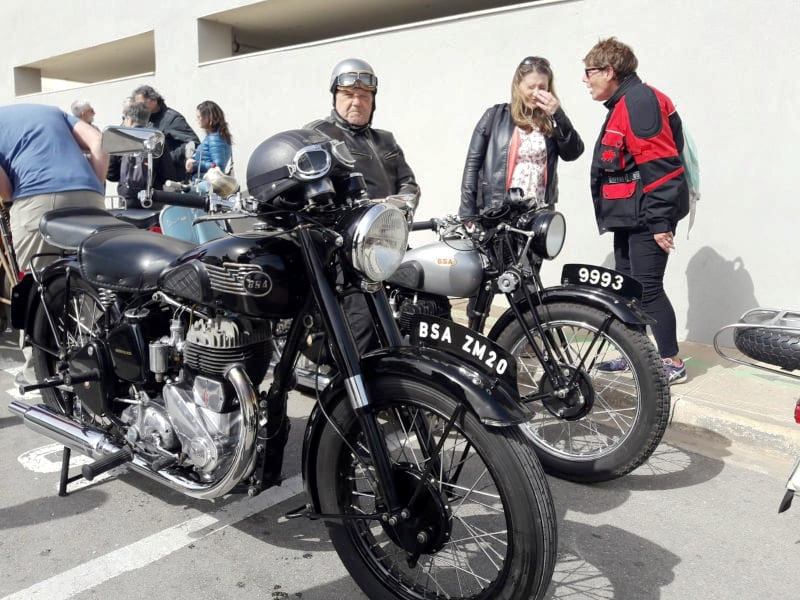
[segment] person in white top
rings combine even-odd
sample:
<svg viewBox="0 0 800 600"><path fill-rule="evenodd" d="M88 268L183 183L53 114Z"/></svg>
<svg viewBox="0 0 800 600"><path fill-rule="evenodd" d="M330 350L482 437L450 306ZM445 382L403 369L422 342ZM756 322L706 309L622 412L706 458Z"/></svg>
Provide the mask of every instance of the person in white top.
<svg viewBox="0 0 800 600"><path fill-rule="evenodd" d="M577 159L584 152L584 144L562 108L553 84L553 74L549 61L540 57L527 57L516 68L511 86L511 102L496 105L487 109L475 128L467 154L462 181L459 215L465 217L477 215L485 208L502 203L508 190L513 187L521 188L526 199L552 205L557 201L558 194L556 169L558 158L569 161Z"/></svg>

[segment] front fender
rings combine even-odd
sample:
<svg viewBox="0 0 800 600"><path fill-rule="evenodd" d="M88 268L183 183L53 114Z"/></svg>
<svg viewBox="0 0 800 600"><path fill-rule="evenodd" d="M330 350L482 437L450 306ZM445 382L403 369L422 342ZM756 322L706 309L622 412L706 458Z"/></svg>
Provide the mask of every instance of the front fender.
<svg viewBox="0 0 800 600"><path fill-rule="evenodd" d="M613 293L587 286L575 285L564 285L546 288L539 295L535 290L530 289L530 295L534 305L547 305L557 303L571 303L589 306L604 312L611 313L616 318L627 325L643 328L647 325L654 324L654 320L643 312L640 304ZM501 316L494 325L488 335L489 339L496 341L501 333L515 318L513 311L507 310ZM527 307L524 294L519 290L512 299L524 313ZM538 300L541 294L541 302Z"/></svg>
<svg viewBox="0 0 800 600"><path fill-rule="evenodd" d="M502 427L518 425L529 420L530 414L520 402L517 392L504 384L456 361L453 357L436 349L413 347L396 347L374 351L362 357L361 365L363 379L371 399L376 398L379 390L373 389L371 383L379 381L381 376L398 376L423 382L465 404L485 425ZM337 374L328 386L323 391L308 420L304 436L302 455L303 475L307 492L313 503L314 511L319 512L318 499L316 491L316 449L322 432L327 423L326 415L331 415L338 402L348 401L343 379Z"/></svg>

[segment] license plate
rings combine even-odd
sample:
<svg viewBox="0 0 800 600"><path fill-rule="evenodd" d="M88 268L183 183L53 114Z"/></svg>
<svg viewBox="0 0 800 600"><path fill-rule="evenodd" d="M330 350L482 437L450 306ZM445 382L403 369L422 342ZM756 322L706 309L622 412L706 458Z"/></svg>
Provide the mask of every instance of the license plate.
<svg viewBox="0 0 800 600"><path fill-rule="evenodd" d="M410 337L412 345L430 347L444 351L477 368L486 374L501 378L517 390L516 359L507 351L491 340L468 328L442 318L423 315L416 315L412 320Z"/></svg>
<svg viewBox="0 0 800 600"><path fill-rule="evenodd" d="M614 270L592 265L578 264L567 264L563 267L561 280L564 285L571 284L591 286L609 291L629 299L641 300L642 294L642 284L632 277L623 274Z"/></svg>

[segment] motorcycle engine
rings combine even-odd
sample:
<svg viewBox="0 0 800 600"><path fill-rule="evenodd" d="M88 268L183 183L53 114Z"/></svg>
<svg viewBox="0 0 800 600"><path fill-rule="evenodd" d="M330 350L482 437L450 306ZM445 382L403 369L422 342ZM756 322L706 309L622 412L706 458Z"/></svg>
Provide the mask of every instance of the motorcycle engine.
<svg viewBox="0 0 800 600"><path fill-rule="evenodd" d="M219 377L223 377L231 364L238 363L242 364L252 383L257 386L263 379L268 369L272 352L271 331L266 322L246 319L200 319L193 322L187 331L185 344L183 348L184 365L201 374Z"/></svg>
<svg viewBox="0 0 800 600"><path fill-rule="evenodd" d="M122 414L123 421L129 425L128 438L131 443L138 444L151 453L167 452L182 455L182 465L191 467L202 481L212 481L228 469L241 434L241 413L232 387L225 381L225 375L231 364L241 364L253 384L257 386L263 379L269 366L272 348L271 331L265 322L242 319L215 318L194 320L189 326L183 341L171 347L183 355L183 376L163 386L161 396L153 399L147 398L139 405L130 406Z"/></svg>
<svg viewBox="0 0 800 600"><path fill-rule="evenodd" d="M401 300L398 310L398 324L401 332L404 336L410 334L411 328L411 319L416 315L434 316L449 319L451 319L451 307L447 297L429 294L417 294L416 297L406 297Z"/></svg>
<svg viewBox="0 0 800 600"><path fill-rule="evenodd" d="M183 465L192 467L202 481L213 481L219 473L225 473L233 457L233 450L238 443L241 429L241 414L226 395L226 387L223 380L197 375L190 386L185 383L164 385L162 397L129 407L123 412L122 420L129 425L127 436L130 442L141 446L151 453L158 454L160 450L175 454L179 452L184 455Z"/></svg>

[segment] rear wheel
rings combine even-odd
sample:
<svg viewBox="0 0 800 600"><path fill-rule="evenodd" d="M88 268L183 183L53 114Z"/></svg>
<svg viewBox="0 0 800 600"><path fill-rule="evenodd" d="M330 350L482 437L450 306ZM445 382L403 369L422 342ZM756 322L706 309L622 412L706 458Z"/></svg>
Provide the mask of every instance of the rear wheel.
<svg viewBox="0 0 800 600"><path fill-rule="evenodd" d="M534 416L523 428L533 443L544 468L549 473L572 481L589 482L608 480L625 475L647 460L659 443L667 426L670 404L670 394L661 361L653 345L645 334L614 319L605 333L599 333L608 314L587 306L567 303L554 303L538 309L545 333L557 349L559 367L570 376L577 372L579 387L567 401L585 402L583 410L565 410L565 403L552 396L544 400L530 403ZM498 337L497 342L517 358L519 391L523 399L543 392L552 391L552 387L529 343L520 324L515 319ZM629 367L622 371L602 371L601 365L621 361ZM531 327L534 338L541 347L540 333ZM532 323L531 317L526 314L526 322Z"/></svg>
<svg viewBox="0 0 800 600"><path fill-rule="evenodd" d="M333 544L352 577L370 598L386 599L473 598L536 599L544 597L553 572L557 547L554 507L544 474L518 428L485 428L469 410L455 422L437 455L434 451L458 405L452 399L419 382L393 377L380 377L370 381L377 422L389 451L395 484L402 501L408 502L419 484L422 490L410 508L410 517L393 526L376 518L332 520L327 523ZM344 397L330 415L343 437L329 425L320 436L316 469L320 502L323 513L373 515L384 511L374 485L370 457L355 415ZM431 459L437 462L428 479L421 477Z"/></svg>
<svg viewBox="0 0 800 600"><path fill-rule="evenodd" d="M70 280L69 296L65 304L66 279L60 277L47 284L42 302L46 303L47 308L40 302L35 313L32 336L37 345L33 349L33 365L37 381L59 374L59 367L65 369L68 361L77 351L88 343L92 337L97 335L105 310L93 288L80 279L73 276ZM69 386L41 390L42 398L47 406L63 413L75 411L74 396ZM66 361L60 361L56 334L66 343Z"/></svg>

